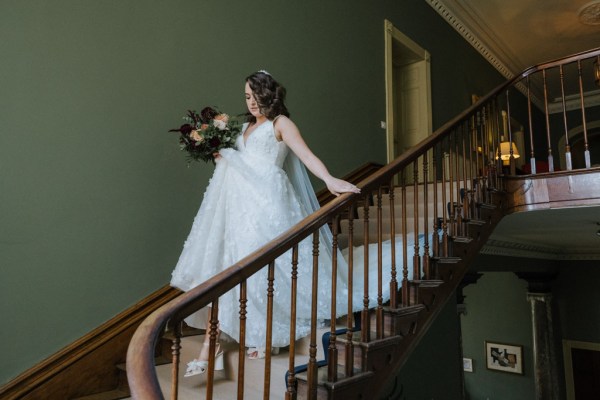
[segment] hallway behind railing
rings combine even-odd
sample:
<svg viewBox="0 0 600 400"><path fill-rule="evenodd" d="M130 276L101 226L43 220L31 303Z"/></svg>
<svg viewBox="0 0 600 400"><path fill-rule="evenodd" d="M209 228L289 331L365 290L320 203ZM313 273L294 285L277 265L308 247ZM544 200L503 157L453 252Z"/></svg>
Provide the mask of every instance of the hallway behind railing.
<svg viewBox="0 0 600 400"><path fill-rule="evenodd" d="M228 359L236 374L227 376L228 386L215 379L215 370L209 367L201 385L194 385L195 398L255 398L258 390L263 398L376 398L377 392L406 360L441 308L460 282L469 265L503 215L505 205L504 176L520 173L550 174L559 169L590 169L599 162L597 154L592 153L590 143L600 138L598 131L587 130L590 119L600 120L599 106L589 105L588 88L595 85L593 72L600 56L600 48L533 67L501 85L413 148L360 181L361 194L345 194L333 200L285 233L206 282L160 308L140 326L130 344L127 360L127 372L132 398L140 399L178 398L183 372L180 368L190 351L182 349L182 322L187 316L207 306L213 306L207 334L212 338L209 365L214 366L217 333L219 298L234 288L239 295L239 315L240 333ZM264 268L266 272L265 360L254 364L246 360L246 281ZM290 345L276 359L271 351L275 289L282 280L289 282ZM172 339L171 383L160 385L154 363L156 343L167 331ZM310 331L304 340L296 336L298 302L311 303ZM324 226L332 231L331 265L323 265L319 237ZM524 121L524 147L517 149L513 122L516 118ZM284 253L290 259L288 276L275 276L275 264L282 262ZM299 248L312 245L312 262L299 265L298 260ZM324 291L330 298L318 298L319 283L326 272L333 284ZM310 275L311 294L297 290L301 273ZM323 323L328 324L325 348L318 346ZM328 316L324 319L316 305L330 303ZM527 164L517 169L516 156L527 157ZM256 365L261 365L262 374L256 375ZM320 351L326 359L326 363L317 356Z"/></svg>

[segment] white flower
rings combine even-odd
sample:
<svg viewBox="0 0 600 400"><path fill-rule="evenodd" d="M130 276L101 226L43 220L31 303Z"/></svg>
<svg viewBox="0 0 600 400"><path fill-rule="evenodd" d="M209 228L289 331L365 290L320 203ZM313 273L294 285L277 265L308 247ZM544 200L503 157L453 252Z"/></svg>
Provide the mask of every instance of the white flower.
<svg viewBox="0 0 600 400"><path fill-rule="evenodd" d="M213 125L220 130L225 130L227 126L227 124L226 122L222 120L214 119L213 121Z"/></svg>

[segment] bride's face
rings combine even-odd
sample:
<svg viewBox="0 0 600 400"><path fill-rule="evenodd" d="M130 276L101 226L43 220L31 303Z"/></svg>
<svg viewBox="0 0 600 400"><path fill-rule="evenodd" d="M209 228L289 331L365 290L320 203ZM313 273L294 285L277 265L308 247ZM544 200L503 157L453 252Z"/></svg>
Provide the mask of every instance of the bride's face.
<svg viewBox="0 0 600 400"><path fill-rule="evenodd" d="M257 118L261 116L262 116L257 102L248 82L246 82L245 87L245 97L248 110L253 116Z"/></svg>

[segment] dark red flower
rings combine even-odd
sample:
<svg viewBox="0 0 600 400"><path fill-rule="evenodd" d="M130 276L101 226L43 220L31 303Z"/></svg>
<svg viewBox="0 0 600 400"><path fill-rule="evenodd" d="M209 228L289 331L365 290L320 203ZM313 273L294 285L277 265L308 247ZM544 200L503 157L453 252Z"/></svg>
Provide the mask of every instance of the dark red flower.
<svg viewBox="0 0 600 400"><path fill-rule="evenodd" d="M193 122L196 127L200 121L201 123L201 118L199 114L196 111L192 110L188 110L187 116L192 119Z"/></svg>
<svg viewBox="0 0 600 400"><path fill-rule="evenodd" d="M190 134L193 129L194 131L194 127L189 124L183 124L185 125L181 125L180 128L176 129L172 129L168 131L171 132L180 132L181 134L188 135Z"/></svg>
<svg viewBox="0 0 600 400"><path fill-rule="evenodd" d="M202 123L207 124L208 124L210 120L215 119L213 118L219 114L219 112L218 111L211 107L206 107L200 112Z"/></svg>
<svg viewBox="0 0 600 400"><path fill-rule="evenodd" d="M213 148L217 148L221 143L220 139L217 137L211 137L209 141L209 145Z"/></svg>

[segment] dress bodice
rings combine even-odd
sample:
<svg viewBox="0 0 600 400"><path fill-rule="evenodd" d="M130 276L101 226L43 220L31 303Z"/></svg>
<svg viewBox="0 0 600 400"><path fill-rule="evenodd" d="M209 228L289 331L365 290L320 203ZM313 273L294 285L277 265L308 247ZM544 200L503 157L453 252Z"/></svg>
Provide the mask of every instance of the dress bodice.
<svg viewBox="0 0 600 400"><path fill-rule="evenodd" d="M244 133L248 127L248 123L244 124L242 131L236 142L236 146L239 151L247 155L259 158L277 166L281 168L289 150L286 144L282 141L278 141L275 135L273 121L267 120L256 127L245 140Z"/></svg>

